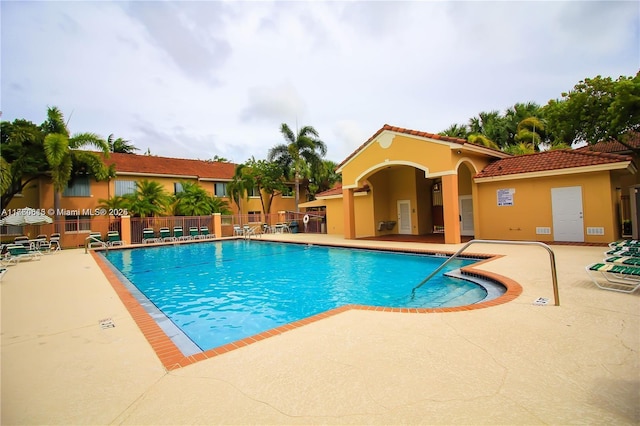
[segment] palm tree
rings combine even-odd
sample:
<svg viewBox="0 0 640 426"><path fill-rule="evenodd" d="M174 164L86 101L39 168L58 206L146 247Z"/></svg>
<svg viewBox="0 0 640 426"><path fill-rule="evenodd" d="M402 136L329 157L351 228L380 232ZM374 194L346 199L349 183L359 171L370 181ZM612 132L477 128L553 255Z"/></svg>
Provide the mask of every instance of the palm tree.
<svg viewBox="0 0 640 426"><path fill-rule="evenodd" d="M520 155L531 154L535 152L534 146L529 143L524 142L520 142L515 144L510 145L504 149L504 152L508 153L512 155Z"/></svg>
<svg viewBox="0 0 640 426"><path fill-rule="evenodd" d="M524 142L531 145L535 150L539 150L539 147L543 140L545 128L544 123L536 117L529 117L520 121L517 127L517 133L514 139L519 142Z"/></svg>
<svg viewBox="0 0 640 426"><path fill-rule="evenodd" d="M443 131L439 133L440 135L460 138L465 139L467 138L468 134L467 126L458 124L453 124Z"/></svg>
<svg viewBox="0 0 640 426"><path fill-rule="evenodd" d="M285 144L277 145L269 150L268 155L268 161L277 161L284 170L293 170L295 182L295 208L298 212L299 199L300 179L303 177L301 173L306 164L312 170L316 168L321 164L322 158L326 155L327 149L326 144L320 140L318 132L311 126L303 126L296 135L286 123L282 123L280 130L286 142Z"/></svg>
<svg viewBox="0 0 640 426"><path fill-rule="evenodd" d="M223 215L228 215L233 214L229 207L227 201L213 195L209 198L209 202L211 206L211 213L219 213Z"/></svg>
<svg viewBox="0 0 640 426"><path fill-rule="evenodd" d="M195 216L210 215L212 212L211 198L204 188L203 188L195 182L181 181L182 191L176 194L175 197L174 213L177 215L186 216Z"/></svg>
<svg viewBox="0 0 640 426"><path fill-rule="evenodd" d="M227 186L227 195L235 202L238 207L238 211L241 216L242 213L241 201L248 198L248 192L254 188L255 184L250 174L245 169L246 165L242 164L238 164L235 169L234 176Z"/></svg>
<svg viewBox="0 0 640 426"><path fill-rule="evenodd" d="M48 118L42 126L43 130L47 133L44 140L44 150L47 161L51 168L51 174L54 190L54 206L57 214L59 207L60 194L68 184L74 172L93 175L98 180L103 180L109 178L111 169L106 166L100 156L96 152L81 151L80 148L91 147L96 148L108 158L109 152L108 143L94 133L79 133L71 136L65 123L62 114L58 108L50 107L47 112Z"/></svg>
<svg viewBox="0 0 640 426"><path fill-rule="evenodd" d="M530 117L539 117L543 114L540 107L537 103L529 102L527 103L517 103L505 111L504 117L506 124L507 131L509 135L509 144L513 144L516 143L516 136L518 132L518 126L520 122Z"/></svg>
<svg viewBox="0 0 640 426"><path fill-rule="evenodd" d="M107 142L109 146L110 152L117 153L121 153L132 154L139 149L135 147L135 146L128 141L121 138L114 139L114 135L111 133L107 139Z"/></svg>
<svg viewBox="0 0 640 426"><path fill-rule="evenodd" d="M4 194L10 187L12 183L11 167L9 163L2 157L0 157L0 193Z"/></svg>
<svg viewBox="0 0 640 426"><path fill-rule="evenodd" d="M124 197L128 203L128 207L131 213L138 216L143 217L159 215L166 212L172 202L172 197L167 193L162 185L154 181L143 180L136 182L136 193L125 195Z"/></svg>
<svg viewBox="0 0 640 426"><path fill-rule="evenodd" d="M336 182L341 181L341 176L336 172L337 164L330 160L323 160L321 167L317 168L312 175L309 184L309 194L314 200L316 194L332 188Z"/></svg>
<svg viewBox="0 0 640 426"><path fill-rule="evenodd" d="M486 136L482 134L470 134L467 139L469 142L498 150L500 149L498 145L493 141Z"/></svg>

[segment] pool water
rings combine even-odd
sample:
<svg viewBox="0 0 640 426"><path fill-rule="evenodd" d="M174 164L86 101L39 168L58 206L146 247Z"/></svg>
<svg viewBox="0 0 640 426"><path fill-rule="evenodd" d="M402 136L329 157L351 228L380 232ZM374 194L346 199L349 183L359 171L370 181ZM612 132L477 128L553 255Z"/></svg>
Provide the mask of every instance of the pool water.
<svg viewBox="0 0 640 426"><path fill-rule="evenodd" d="M448 258L443 257L367 250L241 240L224 241L108 251L104 255L133 285L203 351L338 307L349 304L389 307L435 308L468 305L484 299L487 293L483 287L467 281L447 277L440 274L416 291L415 297L411 297L412 289ZM467 259L454 259L442 273L475 262Z"/></svg>

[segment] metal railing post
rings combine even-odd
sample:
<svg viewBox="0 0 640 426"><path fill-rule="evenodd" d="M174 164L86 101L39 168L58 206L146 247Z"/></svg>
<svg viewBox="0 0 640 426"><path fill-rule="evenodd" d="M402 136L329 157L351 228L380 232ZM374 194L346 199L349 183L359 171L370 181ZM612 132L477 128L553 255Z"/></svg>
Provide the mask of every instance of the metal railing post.
<svg viewBox="0 0 640 426"><path fill-rule="evenodd" d="M411 298L414 299L416 290L427 282L440 271L450 262L470 246L476 243L496 244L517 245L537 245L543 247L549 252L554 296L555 306L560 306L557 278L557 272L555 258L555 254L549 246L543 243L534 241L515 241L493 240L472 240L468 242L443 263L421 282L416 286L412 290Z"/></svg>

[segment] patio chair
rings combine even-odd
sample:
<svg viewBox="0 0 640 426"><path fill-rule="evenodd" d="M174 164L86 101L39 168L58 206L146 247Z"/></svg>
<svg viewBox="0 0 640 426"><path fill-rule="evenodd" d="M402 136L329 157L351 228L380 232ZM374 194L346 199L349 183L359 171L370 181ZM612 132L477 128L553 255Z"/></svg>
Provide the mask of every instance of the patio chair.
<svg viewBox="0 0 640 426"><path fill-rule="evenodd" d="M27 248L21 244L10 244L6 246L10 259L15 259L16 263L25 260L41 260L42 255L39 251L31 250Z"/></svg>
<svg viewBox="0 0 640 426"><path fill-rule="evenodd" d="M640 257L628 256L611 256L613 257L608 257L604 259L604 263L609 263L625 265L632 266L640 266Z"/></svg>
<svg viewBox="0 0 640 426"><path fill-rule="evenodd" d="M179 226L177 226L173 228L173 234L174 240L178 240L178 241L191 239L192 238L188 235L184 235L183 228Z"/></svg>
<svg viewBox="0 0 640 426"><path fill-rule="evenodd" d="M50 250L53 252L59 251L61 250L60 239L60 233L52 233L49 239Z"/></svg>
<svg viewBox="0 0 640 426"><path fill-rule="evenodd" d="M4 267L7 266L15 265L18 263L18 259L15 257L11 257L11 255L7 249L8 245L2 245L2 248L0 252L0 266Z"/></svg>
<svg viewBox="0 0 640 426"><path fill-rule="evenodd" d="M172 236L171 237L170 229L167 227L163 227L159 229L159 232L160 240L164 242L169 242L177 240Z"/></svg>
<svg viewBox="0 0 640 426"><path fill-rule="evenodd" d="M48 254L52 253L51 243L45 239L46 240L41 240L37 242L36 247L37 250L44 254Z"/></svg>
<svg viewBox="0 0 640 426"><path fill-rule="evenodd" d="M605 252L606 257L607 256L615 256L632 257L636 257L640 258L640 250L637 248L633 248L623 247L621 248L614 248Z"/></svg>
<svg viewBox="0 0 640 426"><path fill-rule="evenodd" d="M107 245L110 246L119 246L124 245L124 243L121 239L118 231L108 231L107 236Z"/></svg>
<svg viewBox="0 0 640 426"><path fill-rule="evenodd" d="M609 247L614 248L640 248L640 241L636 240L620 240L613 242L609 243Z"/></svg>
<svg viewBox="0 0 640 426"><path fill-rule="evenodd" d="M142 232L143 232L143 237L142 242L143 244L160 242L161 240L160 238L156 237L154 230L151 228L144 228Z"/></svg>
<svg viewBox="0 0 640 426"><path fill-rule="evenodd" d="M14 244L18 244L22 245L26 247L30 247L31 243L30 242L29 237L25 236L19 236L14 238Z"/></svg>
<svg viewBox="0 0 640 426"><path fill-rule="evenodd" d="M636 266L631 266L612 263L595 263L585 267L586 271L596 286L602 289L626 293L632 293L640 287L640 267Z"/></svg>
<svg viewBox="0 0 640 426"><path fill-rule="evenodd" d="M238 225L233 225L233 232L234 236L242 236L244 233L242 228Z"/></svg>
<svg viewBox="0 0 640 426"><path fill-rule="evenodd" d="M200 235L197 227L190 227L189 230L189 235L191 238L192 239L200 239L201 237L201 235Z"/></svg>
<svg viewBox="0 0 640 426"><path fill-rule="evenodd" d="M201 238L208 239L216 238L215 234L211 234L209 231L208 227L204 226L201 226L200 229Z"/></svg>

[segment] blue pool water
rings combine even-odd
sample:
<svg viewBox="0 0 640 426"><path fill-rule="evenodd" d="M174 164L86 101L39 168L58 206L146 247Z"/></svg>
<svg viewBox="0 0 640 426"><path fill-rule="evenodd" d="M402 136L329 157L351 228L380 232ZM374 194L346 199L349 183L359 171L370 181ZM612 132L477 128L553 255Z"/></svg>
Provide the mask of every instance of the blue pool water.
<svg viewBox="0 0 640 426"><path fill-rule="evenodd" d="M484 299L488 292L474 283L438 275L416 291L415 298L411 297L412 289L447 258L441 257L352 249L240 240L108 251L105 256L128 280L203 351L347 304L355 304L375 306L432 308L468 305ZM447 271L475 262L467 259L456 259L447 266Z"/></svg>

